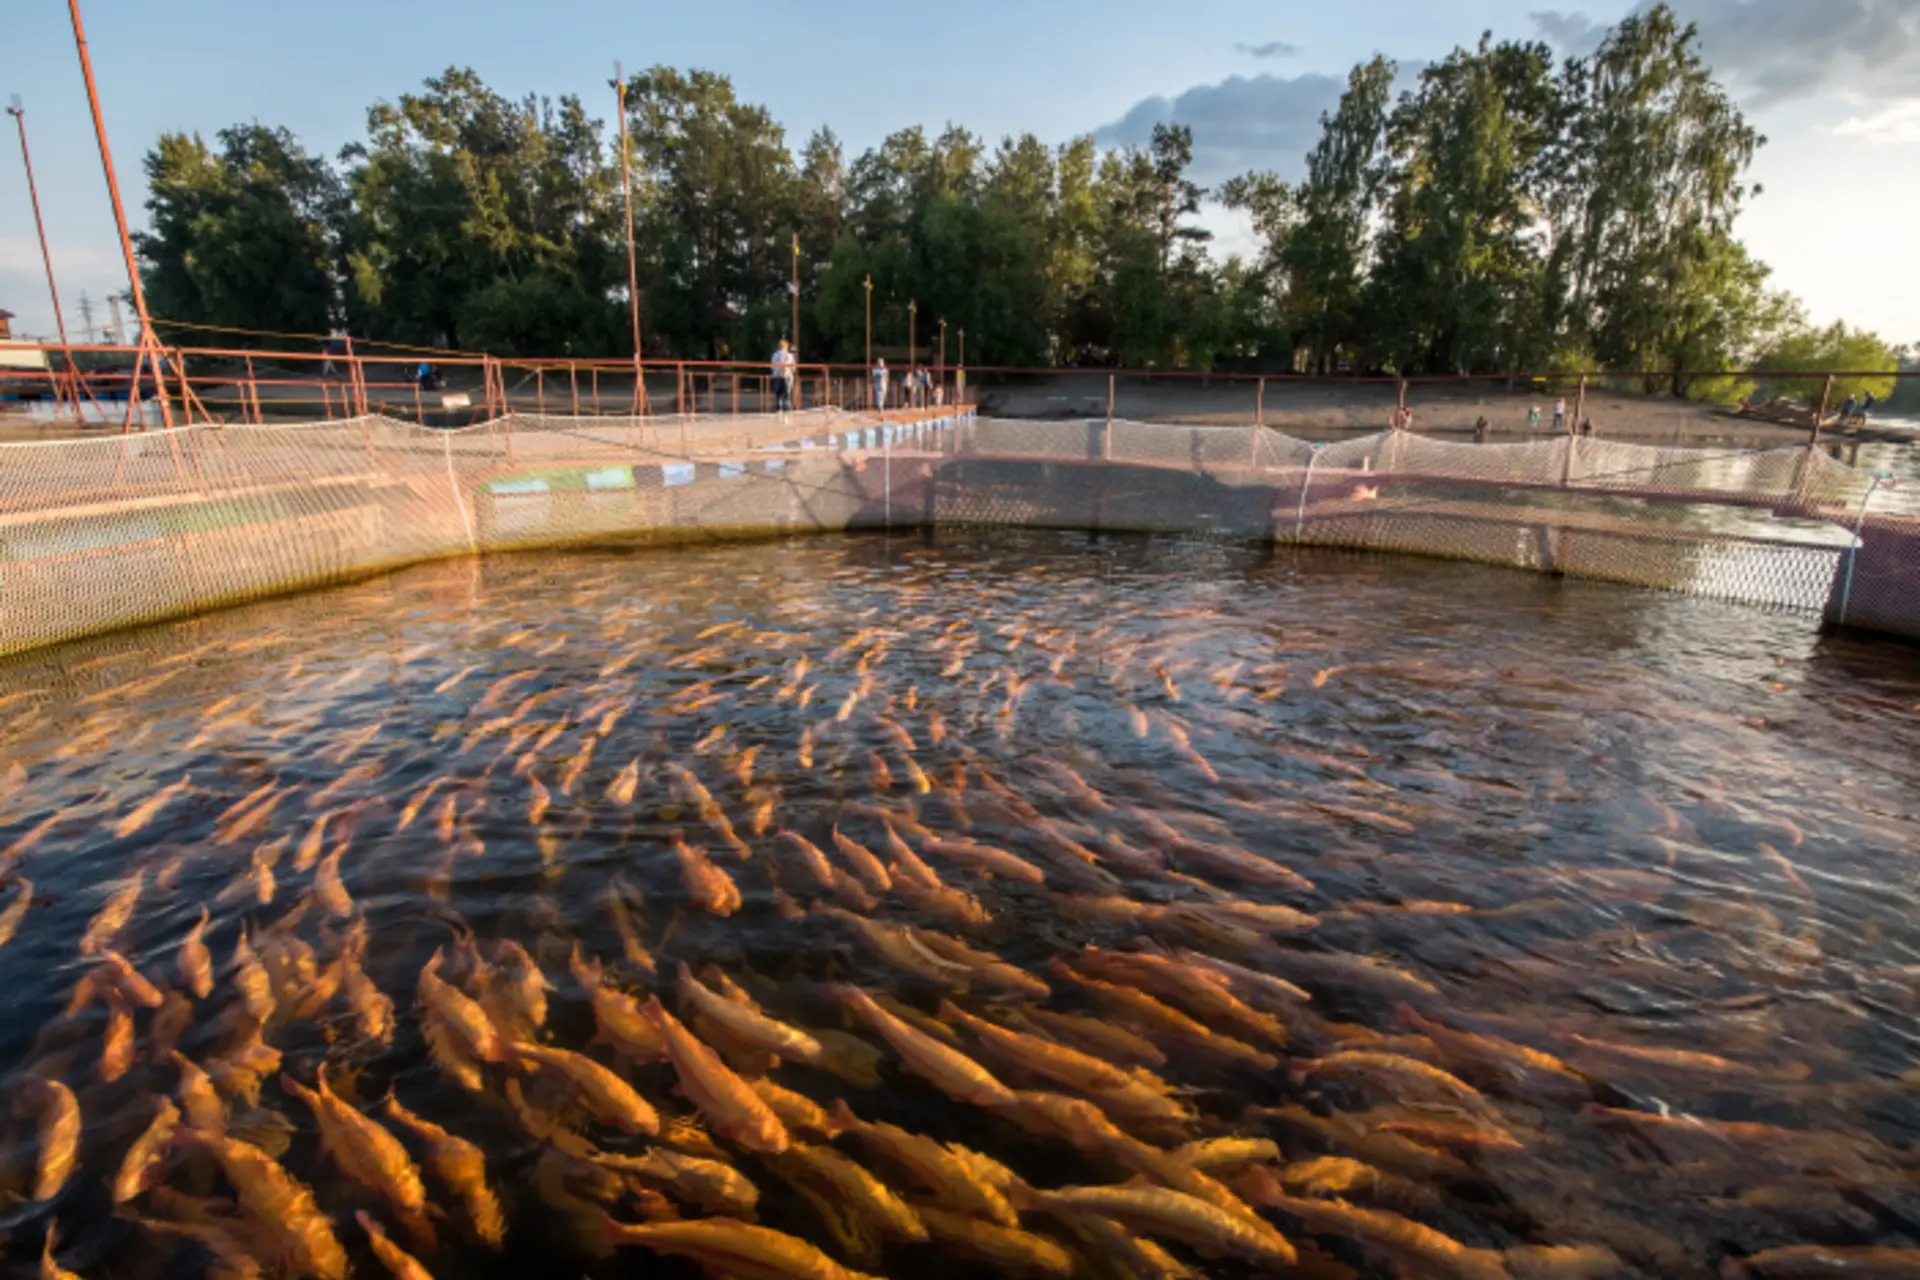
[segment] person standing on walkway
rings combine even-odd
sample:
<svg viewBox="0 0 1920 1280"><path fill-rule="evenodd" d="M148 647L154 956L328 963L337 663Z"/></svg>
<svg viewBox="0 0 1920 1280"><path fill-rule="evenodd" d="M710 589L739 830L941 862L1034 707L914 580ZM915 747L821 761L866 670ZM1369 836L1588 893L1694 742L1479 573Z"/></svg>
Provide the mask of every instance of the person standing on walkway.
<svg viewBox="0 0 1920 1280"><path fill-rule="evenodd" d="M788 341L783 338L772 357L771 366L771 382L776 411L783 421L792 408L796 359Z"/></svg>
<svg viewBox="0 0 1920 1280"><path fill-rule="evenodd" d="M1529 432L1538 432L1541 420L1541 408L1536 404L1530 406L1528 417L1528 426Z"/></svg>
<svg viewBox="0 0 1920 1280"><path fill-rule="evenodd" d="M1566 402L1563 396L1556 399L1554 406L1553 428L1556 433L1564 431L1566 426Z"/></svg>
<svg viewBox="0 0 1920 1280"><path fill-rule="evenodd" d="M876 360L871 372L872 392L872 407L877 412L885 412L888 386L888 372L883 356Z"/></svg>

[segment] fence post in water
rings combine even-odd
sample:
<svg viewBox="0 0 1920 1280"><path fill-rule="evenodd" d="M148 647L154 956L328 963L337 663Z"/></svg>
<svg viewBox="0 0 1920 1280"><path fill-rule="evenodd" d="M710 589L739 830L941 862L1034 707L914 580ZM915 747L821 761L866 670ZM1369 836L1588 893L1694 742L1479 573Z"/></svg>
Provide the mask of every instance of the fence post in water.
<svg viewBox="0 0 1920 1280"><path fill-rule="evenodd" d="M1393 424L1395 430L1399 429L1407 409L1408 393L1408 381L1404 377L1398 380L1396 408Z"/></svg>
<svg viewBox="0 0 1920 1280"><path fill-rule="evenodd" d="M1588 376L1583 374L1578 385L1574 412L1567 425L1569 436L1577 435L1580 429L1580 425L1584 418L1584 408L1588 383Z"/></svg>
<svg viewBox="0 0 1920 1280"><path fill-rule="evenodd" d="M577 417L580 411L577 378L577 363L570 359L568 363L570 397L572 414Z"/></svg>
<svg viewBox="0 0 1920 1280"><path fill-rule="evenodd" d="M1264 426L1264 398L1265 376L1260 376L1257 381L1256 388L1256 415L1255 420L1256 426Z"/></svg>
<svg viewBox="0 0 1920 1280"><path fill-rule="evenodd" d="M1847 562L1837 623L1844 628L1850 604L1850 599L1858 550L1861 544L1861 533L1867 509L1882 477L1880 472L1874 472L1857 515L1853 533L1853 539L1847 554Z"/></svg>
<svg viewBox="0 0 1920 1280"><path fill-rule="evenodd" d="M1302 490L1297 508L1295 542L1297 546L1303 538L1304 515L1310 491L1314 467L1323 445L1316 443L1311 446L1311 452L1302 485Z"/></svg>
<svg viewBox="0 0 1920 1280"><path fill-rule="evenodd" d="M1817 445L1825 418L1830 407L1834 378L1830 373L1826 378L1818 408L1815 414L1809 443Z"/></svg>

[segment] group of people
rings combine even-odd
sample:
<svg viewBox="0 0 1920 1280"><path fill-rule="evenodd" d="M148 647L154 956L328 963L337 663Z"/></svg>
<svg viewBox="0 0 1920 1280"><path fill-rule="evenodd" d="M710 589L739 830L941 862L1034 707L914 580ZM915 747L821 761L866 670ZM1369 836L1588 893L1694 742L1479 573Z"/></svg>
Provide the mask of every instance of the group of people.
<svg viewBox="0 0 1920 1280"><path fill-rule="evenodd" d="M945 389L935 378L932 370L923 365L911 366L896 384L884 359L878 358L870 370L873 408L885 410L890 404L890 390L895 394L899 407L927 407L944 403ZM771 380L775 411L784 417L796 407L797 358L788 340L782 339L771 359Z"/></svg>
<svg viewBox="0 0 1920 1280"><path fill-rule="evenodd" d="M884 358L877 358L870 372L873 408L884 409L890 406L889 394L891 386L898 401L897 407L925 407L941 403L945 390L936 384L931 370L918 364L907 369L897 384L891 383L889 370Z"/></svg>
<svg viewBox="0 0 1920 1280"><path fill-rule="evenodd" d="M1870 415L1877 403L1877 397L1872 393L1867 393L1862 401L1850 394L1844 402L1839 423L1841 427L1858 426L1863 427L1867 425Z"/></svg>
<svg viewBox="0 0 1920 1280"><path fill-rule="evenodd" d="M1567 401L1562 397L1555 400L1553 406L1552 430L1557 433L1567 431ZM1397 407L1392 418L1393 430L1412 431L1414 418L1411 407L1402 405ZM1490 443L1492 433L1490 419L1482 415L1475 421L1474 438L1477 443ZM1530 433L1536 433L1541 429L1542 409L1537 403L1529 407L1527 426ZM1586 415L1579 425L1579 434L1591 436L1593 428L1591 416Z"/></svg>

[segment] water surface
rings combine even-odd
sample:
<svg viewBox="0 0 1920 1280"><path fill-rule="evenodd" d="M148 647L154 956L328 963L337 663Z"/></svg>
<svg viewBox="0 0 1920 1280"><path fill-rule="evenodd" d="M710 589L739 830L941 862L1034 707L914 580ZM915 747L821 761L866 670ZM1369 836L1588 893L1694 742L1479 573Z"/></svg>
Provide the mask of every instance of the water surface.
<svg viewBox="0 0 1920 1280"><path fill-rule="evenodd" d="M31 1257L57 1210L66 1265L101 1275L150 1275L175 1243L113 1215L104 1184L179 1075L155 1039L214 1063L247 1039L227 963L243 933L308 948L321 977L363 920L365 971L399 1010L392 1043L369 1042L346 1005L291 967L262 1036L306 1085L323 1064L344 1096L370 1108L386 1094L483 1147L511 1226L500 1260L451 1227L424 1261L439 1275L567 1267L603 1275L658 1261L638 1246L602 1262L595 1215L668 1211L551 1153L572 1136L616 1153L648 1145L593 1121L559 1081L488 1064L473 1094L429 1062L412 1008L420 968L438 948L475 995L487 981L459 940L524 945L556 989L540 1039L614 1064L666 1117L695 1117L668 1066L609 1055L568 960L576 946L632 991L676 1007L676 967L725 973L778 1019L841 1036L839 1070L786 1062L770 1078L806 1097L989 1153L1037 1188L1121 1183L1138 1171L936 1090L840 1003L836 984L854 983L932 1016L942 1000L1037 1035L1067 1035L1048 1010L1133 1026L1165 1059L1151 1069L1191 1115L1135 1134L1158 1147L1227 1134L1273 1138L1287 1187L1403 1214L1524 1275L1530 1246L1582 1246L1603 1275L1716 1275L1727 1260L1790 1244L1920 1244L1913 1081L1919 1077L1920 663L1912 649L1819 637L1805 617L1465 565L1156 540L1008 531L937 539L834 538L637 555L584 553L445 564L37 655L0 667L0 866L33 882L33 906L0 956L0 1068L65 1080L83 1109L80 1168L53 1207L13 1204L10 1254ZM1279 1035L1206 1024L1252 1054L1133 1022L1084 978L1086 949L1194 951L1297 983L1312 999L1270 1003ZM139 1059L114 1081L99 1078L107 1003L61 1013L93 962L78 950L89 921L136 876L139 906L109 941L163 988L179 987L179 945L206 905L219 985L177 1032L135 1009ZM759 1219L871 1274L977 1274L961 1248L879 1239L794 1163L720 1142L720 1154L760 1187ZM375 1267L351 1214L381 1204L327 1163L307 1112L270 1074L229 1099L237 1128L311 1186L362 1270ZM1042 980L1048 998L905 970L864 941L850 913L962 939ZM848 889L834 828L886 857L885 808L937 875L978 909ZM1314 1275L1391 1276L1406 1259L1270 1207ZM1472 1085L1486 1110L1437 1101L1401 1075L1340 1067L1343 1050L1433 1065ZM708 851L744 898L731 916L702 909L671 845L675 835ZM1447 1027L1553 1055L1578 1083L1515 1074L1446 1040ZM1076 1249L1078 1274L1146 1274L1036 1207L1021 1226ZM1041 869L1038 886L927 849L924 834L986 842ZM330 917L299 854L319 818L355 915ZM173 1155L165 1187L194 1199L230 1194L205 1161ZM1370 1189L1314 1183L1308 1161L1331 1154L1388 1174ZM24 1196L34 1151L30 1108L12 1132L2 1190ZM1289 906L1318 920L1299 930L1223 925L1245 903ZM955 1043L1014 1088L1059 1091L959 1033ZM843 882L823 885L776 832L784 827L822 847ZM737 858L677 771L697 777L749 856ZM1259 1267L1169 1245L1207 1275ZM1385 1124L1427 1126L1425 1143L1377 1140ZM844 1137L837 1149L924 1195ZM208 1258L189 1244L168 1265L194 1275Z"/></svg>

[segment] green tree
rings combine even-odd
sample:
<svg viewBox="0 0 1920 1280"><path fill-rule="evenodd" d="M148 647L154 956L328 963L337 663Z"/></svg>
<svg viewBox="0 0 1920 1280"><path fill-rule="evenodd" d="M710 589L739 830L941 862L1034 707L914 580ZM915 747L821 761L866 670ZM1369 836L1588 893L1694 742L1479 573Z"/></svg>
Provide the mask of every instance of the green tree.
<svg viewBox="0 0 1920 1280"><path fill-rule="evenodd" d="M1374 355L1403 371L1466 373L1508 368L1539 349L1528 306L1540 268L1533 236L1532 178L1552 136L1556 115L1552 56L1544 44L1494 44L1489 33L1474 51L1459 50L1423 71L1419 88L1404 97L1388 121L1387 219L1380 233L1366 303Z"/></svg>
<svg viewBox="0 0 1920 1280"><path fill-rule="evenodd" d="M1687 393L1680 373L1718 321L1713 297L1743 256L1732 242L1733 221L1751 193L1743 177L1764 139L1752 129L1701 58L1695 27L1681 24L1665 3L1625 19L1609 32L1590 62L1575 64L1565 82L1574 97L1562 161L1569 166L1577 230L1568 279L1573 323L1587 327L1595 355L1614 368L1670 369L1672 394Z"/></svg>
<svg viewBox="0 0 1920 1280"><path fill-rule="evenodd" d="M1322 119L1322 136L1308 156L1306 178L1296 192L1301 217L1276 253L1285 281L1286 308L1294 330L1310 340L1309 367L1327 373L1337 348L1357 346L1370 225L1378 206L1388 106L1396 66L1382 57L1354 68L1335 111Z"/></svg>
<svg viewBox="0 0 1920 1280"><path fill-rule="evenodd" d="M328 332L340 313L338 230L345 211L340 181L324 161L308 155L288 131L254 124L221 130L217 154L197 135L163 134L145 160L152 230L135 235L145 292L156 318L238 329L309 334ZM285 345L285 339L224 332L219 345ZM186 330L189 337L203 339L212 335Z"/></svg>
<svg viewBox="0 0 1920 1280"><path fill-rule="evenodd" d="M1799 327L1776 338L1753 363L1752 372L1757 375L1764 394L1775 394L1808 401L1818 399L1824 380L1786 376L1815 371L1844 371L1875 376L1835 378L1831 400L1836 409L1848 396L1860 401L1870 394L1885 401L1894 393L1898 380L1891 376L1902 367L1902 352L1871 333L1838 321L1825 328Z"/></svg>
<svg viewBox="0 0 1920 1280"><path fill-rule="evenodd" d="M457 346L494 342L503 353L525 351L564 332L574 335L560 350L597 353L623 350L621 319L611 293L624 278L624 252L617 235L617 174L604 157L600 122L590 119L578 99L507 101L468 70L452 69L426 82L425 92L374 105L368 116L369 141L346 148L354 206L347 247L351 278L348 306L361 328L400 342ZM553 313L539 317L521 309L551 305Z"/></svg>
<svg viewBox="0 0 1920 1280"><path fill-rule="evenodd" d="M715 73L657 67L630 80L627 97L645 269L643 285L649 313L669 348L711 357L768 351L786 327L787 287L798 183L783 131L764 108L739 102L729 78Z"/></svg>

